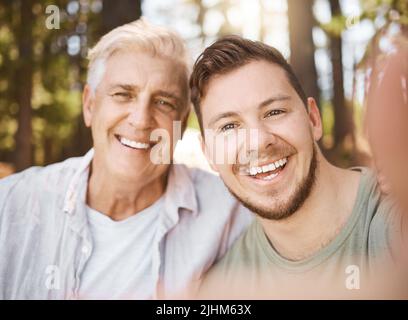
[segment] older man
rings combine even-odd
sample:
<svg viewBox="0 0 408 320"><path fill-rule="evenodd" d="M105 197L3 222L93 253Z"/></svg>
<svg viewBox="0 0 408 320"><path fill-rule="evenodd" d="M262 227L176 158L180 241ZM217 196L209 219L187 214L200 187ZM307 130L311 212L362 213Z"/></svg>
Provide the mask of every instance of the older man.
<svg viewBox="0 0 408 320"><path fill-rule="evenodd" d="M0 299L138 298L143 299L164 297L188 291L200 277L226 250L247 225L251 217L230 195L216 176L180 165L171 165L172 147L177 135L177 124L181 124L180 132L185 128L189 110L188 65L182 40L174 33L141 20L117 28L103 37L90 52L90 59L87 84L83 93L83 112L86 125L92 129L94 148L81 158L74 158L43 168L31 168L0 181Z"/></svg>

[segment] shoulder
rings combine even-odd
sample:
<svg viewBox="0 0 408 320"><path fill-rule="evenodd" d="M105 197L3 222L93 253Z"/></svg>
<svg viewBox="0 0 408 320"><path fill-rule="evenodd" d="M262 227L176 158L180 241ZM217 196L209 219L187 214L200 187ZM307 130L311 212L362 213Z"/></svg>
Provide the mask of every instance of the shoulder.
<svg viewBox="0 0 408 320"><path fill-rule="evenodd" d="M255 276L260 268L260 263L259 258L262 254L257 244L258 231L258 226L255 219L249 227L236 241L222 259L221 259L214 265L210 269L202 278L198 294L200 298L208 299L219 298L230 298L234 291L237 290L236 294L240 295L243 287L248 289L249 282L247 281Z"/></svg>
<svg viewBox="0 0 408 320"><path fill-rule="evenodd" d="M247 208L243 207L240 203L229 191L219 176L213 173L200 169L194 168L190 168L184 165L175 165L174 176L177 176L177 185L182 184L182 189L185 197L194 197L197 204L197 209L203 219L210 219L212 223L224 226L229 229L236 227L241 230L246 228L252 219L252 214Z"/></svg>
<svg viewBox="0 0 408 320"><path fill-rule="evenodd" d="M392 199L382 193L378 182L377 177L373 171L367 168L362 168L362 174L358 197L356 205L364 214L361 218L361 223L363 223L365 231L368 235L368 248L370 256L375 257L392 254L394 243L394 239L398 234L399 220L400 214L397 212L396 207Z"/></svg>
<svg viewBox="0 0 408 320"><path fill-rule="evenodd" d="M364 222L368 225L370 225L375 217L380 216L384 213L381 209L383 208L381 205L384 199L379 186L376 175L371 169L364 167L355 168L355 170L361 171L361 175L355 203L355 208L361 212L365 213L364 218Z"/></svg>
<svg viewBox="0 0 408 320"><path fill-rule="evenodd" d="M21 201L23 197L33 193L48 191L55 193L62 192L61 188L68 183L69 180L73 175L79 164L81 158L70 158L65 161L43 167L32 167L18 173L9 176L0 180L0 208L6 201L14 199Z"/></svg>
<svg viewBox="0 0 408 320"><path fill-rule="evenodd" d="M221 179L217 174L211 172L196 168L191 168L184 166L186 171L188 171L191 178L197 188L204 188L209 186L213 186L217 190L225 192L229 192L228 191Z"/></svg>
<svg viewBox="0 0 408 320"><path fill-rule="evenodd" d="M201 169L195 168L190 168L184 165L177 164L175 168L176 168L176 174L186 176L188 176L188 179L194 189L196 197L199 203L206 206L208 205L212 205L220 207L225 206L237 206L238 202L225 186L223 182L218 175Z"/></svg>
<svg viewBox="0 0 408 320"><path fill-rule="evenodd" d="M225 255L213 268L212 273L220 273L226 276L230 273L233 273L237 270L243 268L254 268L257 263L257 258L259 255L259 232L260 230L258 222L255 218L251 223L247 229L236 241Z"/></svg>
<svg viewBox="0 0 408 320"><path fill-rule="evenodd" d="M228 190L224 185L223 181L215 174L199 169L189 168L183 165L175 167L173 179L177 176L176 188L180 188L181 192L177 193L177 197L181 197L185 202L194 203L196 210L196 214L192 215L182 215L180 221L180 225L188 224L190 232L194 233L194 238L206 239L205 246L210 246L216 249L215 261L222 257L241 234L247 229L253 218L253 214L238 201ZM203 245L200 239L200 245Z"/></svg>

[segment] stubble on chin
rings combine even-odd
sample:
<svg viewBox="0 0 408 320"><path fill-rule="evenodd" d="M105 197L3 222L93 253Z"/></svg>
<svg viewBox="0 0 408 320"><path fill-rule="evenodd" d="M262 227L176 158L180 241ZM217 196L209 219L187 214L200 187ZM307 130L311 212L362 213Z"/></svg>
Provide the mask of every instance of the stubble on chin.
<svg viewBox="0 0 408 320"><path fill-rule="evenodd" d="M311 162L310 162L308 174L296 188L292 195L283 203L278 203L272 208L267 208L254 204L249 198L245 198L242 196L238 196L228 185L227 187L231 194L247 208L259 216L269 220L283 220L293 215L296 211L300 209L311 193L316 181L316 173L318 165L316 146L313 143L313 152Z"/></svg>

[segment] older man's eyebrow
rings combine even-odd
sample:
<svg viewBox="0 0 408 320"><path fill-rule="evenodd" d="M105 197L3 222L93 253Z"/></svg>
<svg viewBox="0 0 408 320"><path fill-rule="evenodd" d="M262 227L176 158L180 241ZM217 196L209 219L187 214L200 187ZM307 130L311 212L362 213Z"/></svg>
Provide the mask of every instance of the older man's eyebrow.
<svg viewBox="0 0 408 320"><path fill-rule="evenodd" d="M110 86L109 85L109 90L118 89L122 89L126 91L138 91L138 86L130 84L123 84L117 83L119 84L114 84Z"/></svg>
<svg viewBox="0 0 408 320"><path fill-rule="evenodd" d="M210 127L220 120L224 118L235 117L233 116L238 116L238 114L237 112L233 112L229 111L231 112L226 112L219 114L215 116L209 121L209 125L208 126Z"/></svg>
<svg viewBox="0 0 408 320"><path fill-rule="evenodd" d="M271 104L278 101L282 101L289 100L290 98L290 96L286 95L277 95L279 96L271 97L265 100L260 103L259 102L258 108L262 108Z"/></svg>

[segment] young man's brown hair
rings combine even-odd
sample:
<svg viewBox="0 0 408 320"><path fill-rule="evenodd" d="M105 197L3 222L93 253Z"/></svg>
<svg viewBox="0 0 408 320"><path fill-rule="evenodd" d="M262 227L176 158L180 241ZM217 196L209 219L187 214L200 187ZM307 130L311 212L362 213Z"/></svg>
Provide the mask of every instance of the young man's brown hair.
<svg viewBox="0 0 408 320"><path fill-rule="evenodd" d="M200 100L205 94L206 87L211 77L221 74L225 74L238 68L252 61L263 60L276 64L284 69L289 81L303 102L307 107L307 98L298 80L291 67L282 55L278 50L259 41L253 41L234 35L230 35L220 39L204 50L195 63L192 74L190 78L191 98L195 111L197 115L201 130L203 133L200 105Z"/></svg>

